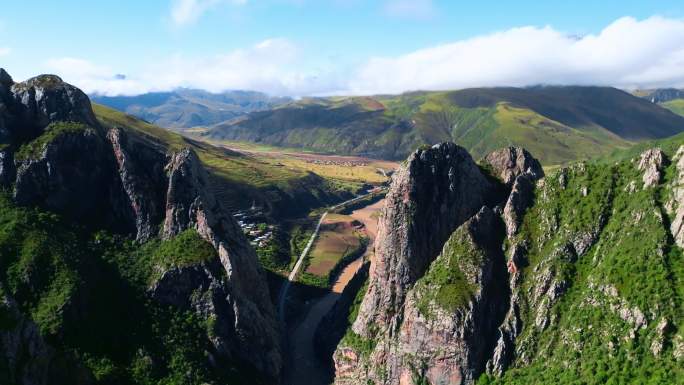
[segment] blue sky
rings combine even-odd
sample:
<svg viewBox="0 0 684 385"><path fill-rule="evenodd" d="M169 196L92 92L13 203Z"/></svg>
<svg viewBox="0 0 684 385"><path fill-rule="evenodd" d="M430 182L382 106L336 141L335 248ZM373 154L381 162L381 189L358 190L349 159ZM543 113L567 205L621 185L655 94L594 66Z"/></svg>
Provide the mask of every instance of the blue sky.
<svg viewBox="0 0 684 385"><path fill-rule="evenodd" d="M682 83L684 70L684 38L684 6L681 1L548 1L314 0L125 0L115 1L7 1L0 16L0 63L18 80L43 72L54 72L90 92L130 94L182 86L213 90L251 88L271 93L296 95L315 94L397 92L415 89L433 89L499 85L525 85L529 83L591 83L638 87ZM626 44L589 67L582 63L587 56L601 55L633 37L642 45ZM658 67L646 62L662 57ZM127 79L117 79L116 74L125 74ZM593 37L600 42L590 45Z"/></svg>

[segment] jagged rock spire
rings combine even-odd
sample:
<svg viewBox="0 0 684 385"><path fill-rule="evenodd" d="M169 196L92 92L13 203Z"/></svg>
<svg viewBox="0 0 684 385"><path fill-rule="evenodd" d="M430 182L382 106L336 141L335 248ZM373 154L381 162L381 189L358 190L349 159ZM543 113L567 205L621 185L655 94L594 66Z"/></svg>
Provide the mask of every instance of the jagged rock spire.
<svg viewBox="0 0 684 385"><path fill-rule="evenodd" d="M4 68L0 68L0 84L6 86L10 86L14 84L14 82L11 76L6 72Z"/></svg>

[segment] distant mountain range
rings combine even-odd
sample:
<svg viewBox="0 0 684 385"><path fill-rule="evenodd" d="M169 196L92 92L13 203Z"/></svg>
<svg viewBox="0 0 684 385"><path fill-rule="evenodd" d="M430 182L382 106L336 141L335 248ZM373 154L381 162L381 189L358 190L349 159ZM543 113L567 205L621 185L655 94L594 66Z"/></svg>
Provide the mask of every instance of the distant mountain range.
<svg viewBox="0 0 684 385"><path fill-rule="evenodd" d="M644 90L638 90L634 92L635 95L649 100L654 103L665 103L673 100L680 99L684 99L684 90L673 88L660 88L662 89Z"/></svg>
<svg viewBox="0 0 684 385"><path fill-rule="evenodd" d="M680 115L684 116L684 90L672 88L663 88L665 89L645 90L636 91L635 95L642 97L660 105Z"/></svg>
<svg viewBox="0 0 684 385"><path fill-rule="evenodd" d="M297 101L264 111L258 111L212 127L203 135L214 140L248 141L277 146L298 147L316 151L391 159L403 159L418 146L452 140L468 149L477 158L495 149L510 145L527 147L545 164L558 164L605 155L640 141L667 137L684 131L684 118L648 100L614 88L604 87L554 86L523 88L481 88L444 92L416 92L393 96L314 98Z"/></svg>
<svg viewBox="0 0 684 385"><path fill-rule="evenodd" d="M200 126L212 125L238 117L250 112L270 109L281 104L291 101L291 99L283 97L272 97L260 92L248 91L229 91L216 94L201 90L191 89L181 89L169 92L159 92L143 94L135 96L119 96L113 97L92 95L91 99L95 102L136 116L159 126L180 130Z"/></svg>

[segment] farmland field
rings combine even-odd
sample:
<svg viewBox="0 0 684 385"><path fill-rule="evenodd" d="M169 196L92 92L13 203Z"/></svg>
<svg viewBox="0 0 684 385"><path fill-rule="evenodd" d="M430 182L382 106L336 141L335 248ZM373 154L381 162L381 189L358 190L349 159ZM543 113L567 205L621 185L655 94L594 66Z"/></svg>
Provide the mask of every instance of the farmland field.
<svg viewBox="0 0 684 385"><path fill-rule="evenodd" d="M325 178L354 183L363 183L380 184L388 180L387 175L395 170L398 166L397 162L373 159L355 156L346 156L319 154L296 149L286 149L242 142L212 141L211 143L242 154L257 156L262 161L291 172L313 172Z"/></svg>
<svg viewBox="0 0 684 385"><path fill-rule="evenodd" d="M362 238L366 236L365 232L361 226L352 224L353 219L350 216L338 214L329 214L323 222L320 234L315 243L310 255L310 261L306 272L312 274L319 276L326 276L341 259L347 255L357 252L362 245Z"/></svg>

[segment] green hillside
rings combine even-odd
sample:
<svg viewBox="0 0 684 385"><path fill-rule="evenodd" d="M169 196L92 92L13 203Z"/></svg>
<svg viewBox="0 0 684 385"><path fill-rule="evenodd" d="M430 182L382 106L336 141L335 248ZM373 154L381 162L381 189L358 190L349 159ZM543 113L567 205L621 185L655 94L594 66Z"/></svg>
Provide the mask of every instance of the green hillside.
<svg viewBox="0 0 684 385"><path fill-rule="evenodd" d="M684 116L684 99L676 99L663 103L662 106L668 109L677 114Z"/></svg>
<svg viewBox="0 0 684 385"><path fill-rule="evenodd" d="M254 203L265 205L273 216L294 216L307 213L311 208L323 206L338 201L351 195L351 191L358 187L361 183L341 182L325 179L313 173L291 167L280 167L253 157L187 138L134 117L101 105L93 104L93 109L100 122L106 126L124 127L140 134L142 138L170 148L192 147L209 171L212 178L214 191L228 208L248 207Z"/></svg>
<svg viewBox="0 0 684 385"><path fill-rule="evenodd" d="M359 155L387 159L403 159L418 146L451 140L465 147L477 158L495 149L509 145L522 145L534 153L547 165L566 163L575 160L602 156L644 140L668 137L684 130L684 118L646 100L613 88L601 87L535 87L531 88L484 88L445 92L416 92L393 96L306 99L267 111L254 112L237 120L217 125L203 134L216 140L246 141L278 146L297 147L321 152Z"/></svg>
<svg viewBox="0 0 684 385"><path fill-rule="evenodd" d="M510 368L499 377L483 375L477 384L547 384L680 384L684 378L682 362L682 343L684 256L680 247L674 242L669 223L675 216L668 208L678 182L675 161L663 171L665 182L654 187L641 188L642 173L631 160L609 165L578 165L549 176L536 195L540 197L526 215L522 230L515 241L524 240L528 253L528 258L521 274L519 305L523 328L515 342L516 358ZM545 303L539 307L534 289L548 277L552 277L560 294L542 299ZM593 244L586 251L578 252L571 246L578 238L577 234L592 234Z"/></svg>

